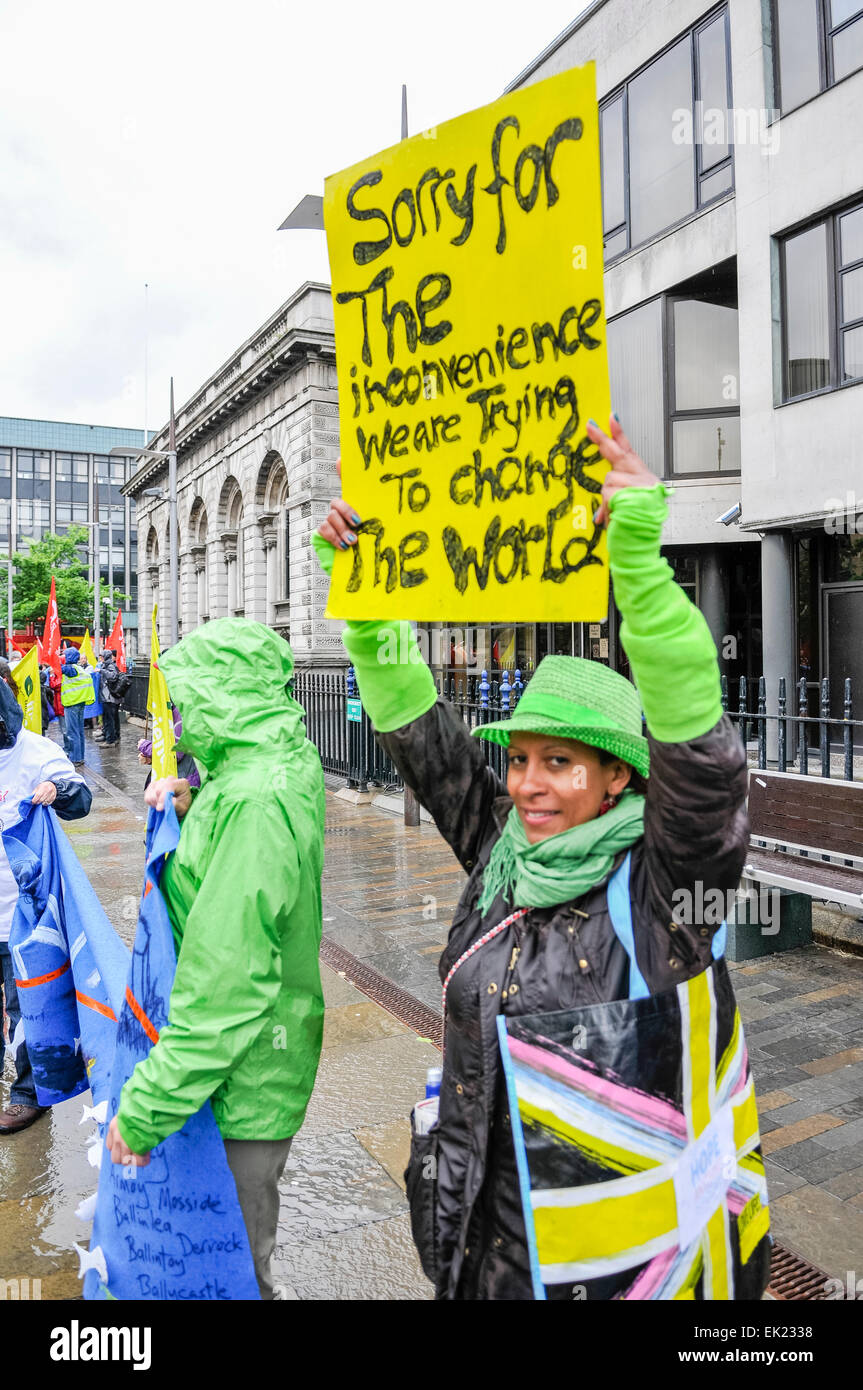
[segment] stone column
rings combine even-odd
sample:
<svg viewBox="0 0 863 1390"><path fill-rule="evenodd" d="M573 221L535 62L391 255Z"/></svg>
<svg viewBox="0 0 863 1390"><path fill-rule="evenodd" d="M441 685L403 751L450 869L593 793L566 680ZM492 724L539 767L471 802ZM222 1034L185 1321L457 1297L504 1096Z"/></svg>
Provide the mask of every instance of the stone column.
<svg viewBox="0 0 863 1390"><path fill-rule="evenodd" d="M206 549L205 544L199 544L191 547L190 551L194 575L194 585L192 592L194 619L193 625L200 625L208 619L208 607Z"/></svg>
<svg viewBox="0 0 863 1390"><path fill-rule="evenodd" d="M258 517L258 525L263 554L264 584L264 594L263 611L260 621L272 626L275 618L275 604L280 595L276 592L277 572L277 533L276 529L277 513L265 512Z"/></svg>
<svg viewBox="0 0 863 1390"><path fill-rule="evenodd" d="M226 570L226 610L227 616L234 616L237 605L237 531L226 531L221 534L223 558Z"/></svg>
<svg viewBox="0 0 863 1390"><path fill-rule="evenodd" d="M720 669L724 671L722 659L723 640L728 634L728 607L725 578L721 558L721 546L706 546L698 548L699 572L699 605L709 627L720 657Z"/></svg>
<svg viewBox="0 0 863 1390"><path fill-rule="evenodd" d="M151 649L151 622L153 605L158 605L157 626L161 643L163 639L164 627L164 618L160 588L160 568L158 564L151 564L148 569L150 584L150 601L148 610L144 615L144 628L142 646L148 653Z"/></svg>
<svg viewBox="0 0 863 1390"><path fill-rule="evenodd" d="M763 658L768 714L777 714L779 679L785 676L789 710L793 710L794 681L796 666L793 643L794 629L792 540L789 532L765 532L761 544ZM777 761L778 727L775 718L767 724L767 758L770 763Z"/></svg>

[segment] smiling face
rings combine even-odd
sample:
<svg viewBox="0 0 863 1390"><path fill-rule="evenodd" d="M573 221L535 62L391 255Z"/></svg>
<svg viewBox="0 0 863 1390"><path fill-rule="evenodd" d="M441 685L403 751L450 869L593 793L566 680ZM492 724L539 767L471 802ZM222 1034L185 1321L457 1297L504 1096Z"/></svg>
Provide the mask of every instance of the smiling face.
<svg viewBox="0 0 863 1390"><path fill-rule="evenodd" d="M606 796L618 796L630 781L631 767L616 759L603 764L598 750L577 740L562 738L556 739L546 734L518 732L510 737L507 789L514 802L530 844L595 819Z"/></svg>

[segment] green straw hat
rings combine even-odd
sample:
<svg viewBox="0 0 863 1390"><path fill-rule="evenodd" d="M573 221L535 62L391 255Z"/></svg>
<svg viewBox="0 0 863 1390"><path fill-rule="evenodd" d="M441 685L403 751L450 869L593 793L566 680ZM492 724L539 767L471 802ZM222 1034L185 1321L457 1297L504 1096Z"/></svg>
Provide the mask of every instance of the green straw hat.
<svg viewBox="0 0 863 1390"><path fill-rule="evenodd" d="M531 732L578 740L590 746L606 750L630 765L646 778L649 772L649 745L642 733L641 707L636 689L626 678L598 662L563 656L546 656L540 663L511 717L479 726L472 730L473 735L508 747L511 733Z"/></svg>

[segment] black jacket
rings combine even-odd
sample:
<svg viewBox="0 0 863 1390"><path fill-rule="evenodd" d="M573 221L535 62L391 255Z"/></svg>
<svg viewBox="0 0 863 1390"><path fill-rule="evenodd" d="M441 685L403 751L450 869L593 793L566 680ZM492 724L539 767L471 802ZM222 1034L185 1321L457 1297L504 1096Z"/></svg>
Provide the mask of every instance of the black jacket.
<svg viewBox="0 0 863 1390"><path fill-rule="evenodd" d="M536 909L475 953L456 973L448 990L444 1065L434 1184L411 1172L408 1183L414 1231L425 1270L433 1274L439 1299L530 1299L532 1294L516 1170L496 1035L497 1013L512 1015L557 1010L628 998L629 962L609 922L605 880L580 898L552 909ZM714 928L672 923L673 893L680 889L736 888L748 845L746 761L740 738L726 716L711 731L685 744L650 743L651 767L643 836L632 848L630 885L637 961L652 994L699 974L710 962ZM483 871L512 804L501 781L485 763L483 748L449 704L441 700L415 722L378 738L469 874L439 966L442 980L465 949L513 910L498 896L484 917L477 910Z"/></svg>

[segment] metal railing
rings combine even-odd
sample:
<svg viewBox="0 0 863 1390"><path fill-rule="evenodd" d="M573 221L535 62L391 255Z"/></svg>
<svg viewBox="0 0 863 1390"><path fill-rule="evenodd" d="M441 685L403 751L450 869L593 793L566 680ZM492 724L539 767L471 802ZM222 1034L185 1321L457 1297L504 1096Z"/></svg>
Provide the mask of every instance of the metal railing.
<svg viewBox="0 0 863 1390"><path fill-rule="evenodd" d="M851 679L844 680L842 718L831 715L831 688L827 677L820 682L817 713L810 714L811 695L805 678L799 681L790 702L784 677L779 681L776 713L768 713L766 682L763 676L757 679L757 708L749 691L754 695L755 679L740 676L732 698L726 676L721 683L723 709L736 724L757 768L768 767L768 724L776 723L776 755L770 762L780 770L850 781L863 776L863 719L854 719ZM352 666L345 671L329 672L302 671L294 677L294 694L305 710L308 735L319 751L324 771L347 779L349 785L365 790L370 785L401 789L403 780L376 740L367 713L353 704L351 712L359 718L348 719L348 700L357 702L359 694ZM469 728L509 717L527 685L520 670L502 672L499 680L491 680L485 670L480 675L450 674L437 679L439 693L453 705ZM145 718L149 668L139 666L132 670L132 684L122 703L129 712ZM486 762L505 780L507 754L502 746L482 739Z"/></svg>
<svg viewBox="0 0 863 1390"><path fill-rule="evenodd" d="M779 680L777 710L775 714L767 712L766 679L762 675L758 681L757 712L748 709L747 678L739 677L736 710L730 706L727 678L722 677L722 704L731 719L736 721L744 745L748 748L751 741L756 743L756 766L761 769L767 768L768 723L776 722L776 767L779 772L796 771L803 775L810 775L810 758L816 754L820 762L820 777L852 781L855 777L855 758L863 765L863 720L853 718L852 681L846 677L843 688L843 713L841 719L831 715L831 693L829 677L821 680L818 694L819 714L810 716L808 684L804 677L799 680L795 691L797 711L789 710L785 677Z"/></svg>
<svg viewBox="0 0 863 1390"><path fill-rule="evenodd" d="M805 775L815 774L814 760L818 759L820 776L852 780L863 773L863 720L853 718L851 680L844 680L843 718L830 717L830 681L821 681L819 714L810 716L807 683L802 679L796 691L797 713L789 710L785 679L780 680L777 713L767 714L766 683L764 676L757 679L757 709L752 708L746 692L755 680L740 677L735 708L729 700L727 677L722 679L722 705L737 724L744 744L756 743L751 753L758 768L767 768L767 723L777 721L777 757L773 760L780 771L798 771ZM403 785L399 772L377 742L365 710L352 706L357 719L348 720L348 701L359 700L353 667L344 672L301 672L295 677L294 694L305 710L308 736L318 749L325 772L346 778L349 785L364 791L371 785L401 789ZM479 676L449 675L437 679L439 693L456 708L469 729L510 716L527 685L519 669L512 674L503 671L499 680L490 680L486 670ZM500 745L481 740L486 762L505 780L507 751Z"/></svg>
<svg viewBox="0 0 863 1390"><path fill-rule="evenodd" d="M123 698L123 708L130 714L145 718L147 713L146 706L149 677L149 666L142 667L133 667L129 673L131 677L131 684L126 694Z"/></svg>

